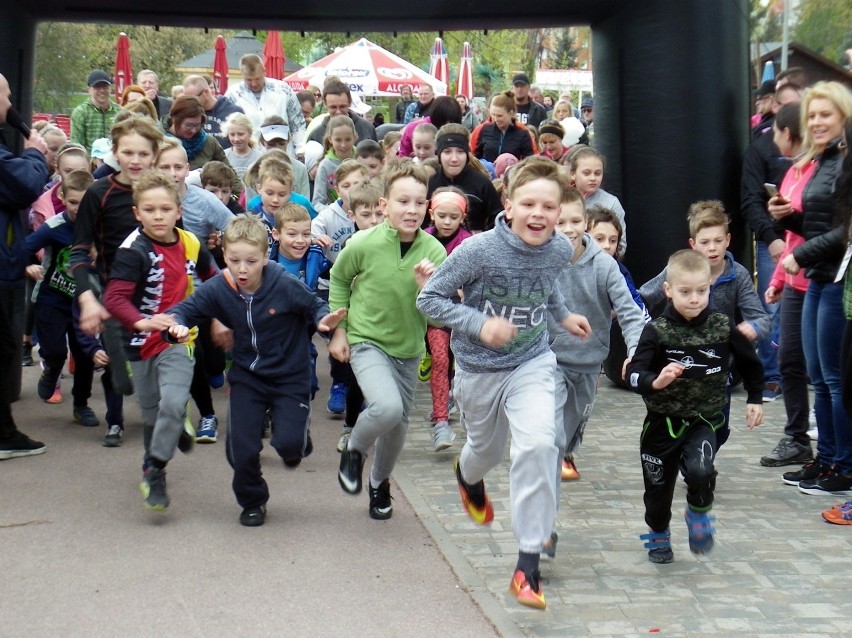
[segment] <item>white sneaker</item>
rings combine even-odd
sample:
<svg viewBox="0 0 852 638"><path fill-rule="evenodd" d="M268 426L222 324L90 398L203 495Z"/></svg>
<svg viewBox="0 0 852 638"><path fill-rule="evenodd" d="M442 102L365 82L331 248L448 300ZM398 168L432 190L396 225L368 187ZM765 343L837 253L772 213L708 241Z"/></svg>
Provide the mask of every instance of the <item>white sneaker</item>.
<svg viewBox="0 0 852 638"><path fill-rule="evenodd" d="M337 446L337 450L340 454L347 448L348 442L353 428L344 426L341 430L341 434L338 441Z"/></svg>
<svg viewBox="0 0 852 638"><path fill-rule="evenodd" d="M434 452L436 452L444 450L449 448L453 445L456 435L452 428L446 420L435 423L433 427Z"/></svg>

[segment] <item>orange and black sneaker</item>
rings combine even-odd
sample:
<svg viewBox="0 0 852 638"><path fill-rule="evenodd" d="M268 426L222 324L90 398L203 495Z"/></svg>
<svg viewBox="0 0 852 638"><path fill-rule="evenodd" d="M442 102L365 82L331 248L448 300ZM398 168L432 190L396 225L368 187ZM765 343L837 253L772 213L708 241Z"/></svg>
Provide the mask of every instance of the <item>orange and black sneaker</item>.
<svg viewBox="0 0 852 638"><path fill-rule="evenodd" d="M546 601L542 590L540 573L537 570L528 577L523 570L517 568L510 585L510 591L516 598L520 604L537 609L546 609Z"/></svg>
<svg viewBox="0 0 852 638"><path fill-rule="evenodd" d="M493 521L494 515L492 504L485 492L484 481L482 480L473 485L466 484L461 475L459 458L455 458L454 467L462 503L467 513L474 522L480 525L485 525L489 524Z"/></svg>
<svg viewBox="0 0 852 638"><path fill-rule="evenodd" d="M575 481L581 478L573 459L567 457L562 459L561 474L561 481Z"/></svg>

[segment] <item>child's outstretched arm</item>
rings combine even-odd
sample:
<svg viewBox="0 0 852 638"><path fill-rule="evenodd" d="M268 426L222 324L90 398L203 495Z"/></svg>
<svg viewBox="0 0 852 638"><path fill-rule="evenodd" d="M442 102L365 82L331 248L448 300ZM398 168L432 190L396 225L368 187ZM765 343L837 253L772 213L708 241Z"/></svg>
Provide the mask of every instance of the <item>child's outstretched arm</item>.
<svg viewBox="0 0 852 638"><path fill-rule="evenodd" d="M347 314L347 308L339 308L339 309L324 316L317 324L317 331L324 333L328 333L335 329Z"/></svg>
<svg viewBox="0 0 852 638"><path fill-rule="evenodd" d="M425 284L417 299L417 308L426 316L468 336L481 338L484 325L489 318L487 314L466 303L474 295L467 294L466 288L478 285L478 269L470 255L469 242L463 242L434 272ZM452 302L459 289L465 291L466 302L461 304Z"/></svg>
<svg viewBox="0 0 852 638"><path fill-rule="evenodd" d="M654 368L654 362L659 346L659 338L656 328L651 324L646 324L644 328L635 352L626 370L627 381L631 389L643 395L648 395L663 389L669 385L683 373L683 366L672 362L665 366L658 372Z"/></svg>
<svg viewBox="0 0 852 638"><path fill-rule="evenodd" d="M747 404L762 406L762 394L765 384L763 367L752 343L736 328L732 326L729 339L730 350L734 358L734 362L743 379L743 385L748 394Z"/></svg>
<svg viewBox="0 0 852 638"><path fill-rule="evenodd" d="M744 320L736 327L750 342L765 337L771 329L771 318L765 311L749 274L744 268L742 272L738 270L736 281L737 291L736 303L738 314Z"/></svg>

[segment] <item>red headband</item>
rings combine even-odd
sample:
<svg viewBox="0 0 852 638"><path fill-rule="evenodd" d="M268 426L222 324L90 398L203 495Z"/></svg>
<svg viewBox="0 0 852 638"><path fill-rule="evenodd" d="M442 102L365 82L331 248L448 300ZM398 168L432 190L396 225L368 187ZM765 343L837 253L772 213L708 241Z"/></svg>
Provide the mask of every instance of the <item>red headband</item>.
<svg viewBox="0 0 852 638"><path fill-rule="evenodd" d="M443 191L432 195L430 209L433 210L442 204L447 203L457 206L465 216L468 204L466 197L451 191Z"/></svg>

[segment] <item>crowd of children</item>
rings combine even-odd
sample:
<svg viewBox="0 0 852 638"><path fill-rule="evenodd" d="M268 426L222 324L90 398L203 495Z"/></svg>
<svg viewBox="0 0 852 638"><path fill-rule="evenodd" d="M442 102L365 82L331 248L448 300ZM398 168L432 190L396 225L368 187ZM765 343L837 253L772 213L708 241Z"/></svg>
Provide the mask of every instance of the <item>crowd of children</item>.
<svg viewBox="0 0 852 638"><path fill-rule="evenodd" d="M175 451L219 439L211 389L223 386L228 349L229 410L226 451L242 526L264 525L269 492L259 458L265 434L287 468L296 468L312 453L311 404L318 390L316 334L327 341L331 378L326 411L342 417L338 482L347 494L369 493L368 516L386 521L393 513L390 479L405 444L418 378L431 384L433 450L440 453L456 443L450 414L457 408L466 439L453 468L463 507L475 524L490 524L496 515L483 480L501 461L510 442L509 507L519 553L509 589L522 605L544 609L540 556L555 558L561 483L580 479L576 457L591 416L601 372L643 396L648 414L637 431L645 491L645 547L653 563L670 563L672 502L679 469L687 485L685 519L690 549L698 555L713 549L714 459L728 437L731 382L735 368L747 390L746 426L762 423L763 370L752 344L770 333L770 322L757 297L750 273L729 254L728 216L718 200L698 201L688 209L689 249L672 254L664 271L637 290L621 258L626 250L627 218L618 198L602 189L606 158L588 145L565 146L563 124L545 120L538 140L514 120L514 96L509 92L493 97L489 119L472 134L457 122L414 121L406 137L395 133L356 144L356 126L347 114L328 118L322 152L305 148L305 162L290 151L288 126L271 116L254 132L249 118L237 113L226 121L229 163L210 161L193 179L184 147L143 117L127 117L112 128L112 150L119 171L94 182L84 149L71 145L57 152L57 181L33 207L27 251L34 258L27 275L39 282L33 296L42 372L36 392L43 401L56 400L68 350L74 363L72 419L86 427L101 424L89 403L95 370L100 368L107 403L105 447L123 444L122 396L136 394L141 409L144 446L142 488L146 508L161 511L171 506L164 476ZM188 416L190 396L201 415L196 429ZM396 155L401 139L410 156Z"/></svg>

